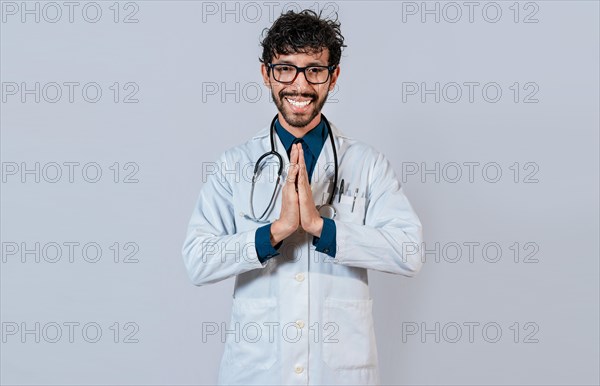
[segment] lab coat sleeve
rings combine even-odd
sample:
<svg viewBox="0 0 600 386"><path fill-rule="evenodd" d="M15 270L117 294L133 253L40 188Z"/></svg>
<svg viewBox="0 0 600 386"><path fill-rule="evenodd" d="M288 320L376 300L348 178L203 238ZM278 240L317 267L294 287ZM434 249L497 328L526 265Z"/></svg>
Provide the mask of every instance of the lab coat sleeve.
<svg viewBox="0 0 600 386"><path fill-rule="evenodd" d="M336 232L335 221L329 218L325 218L321 216L323 219L323 226L320 238L314 235L313 240L313 244L318 252L325 253L332 257L335 257L336 247Z"/></svg>
<svg viewBox="0 0 600 386"><path fill-rule="evenodd" d="M231 170L227 165L226 157L224 153L217 164L217 172L207 175L205 183L201 190L191 216L187 230L187 235L182 250L183 259L189 276L192 283L199 286L220 281L250 270L265 267L258 259L255 246L255 229L247 231L236 233L233 200L233 191L231 185L221 170Z"/></svg>
<svg viewBox="0 0 600 386"><path fill-rule="evenodd" d="M336 221L337 243L337 249L336 258L331 260L333 263L364 268L408 276L414 276L419 272L422 266L422 227L419 219L411 206L389 161L383 155L378 154L369 178L370 193L366 211L364 225L350 222Z"/></svg>
<svg viewBox="0 0 600 386"><path fill-rule="evenodd" d="M283 240L281 241L273 247L271 243L271 229L272 223L271 223L264 226L260 227L256 230L255 239L256 250L259 261L263 263L272 258L280 254L277 250L283 245Z"/></svg>

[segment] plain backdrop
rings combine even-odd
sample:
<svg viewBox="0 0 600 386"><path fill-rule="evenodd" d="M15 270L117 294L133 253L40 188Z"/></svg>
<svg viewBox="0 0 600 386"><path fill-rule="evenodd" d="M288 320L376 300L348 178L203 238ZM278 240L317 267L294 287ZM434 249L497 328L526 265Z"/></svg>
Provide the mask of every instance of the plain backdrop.
<svg viewBox="0 0 600 386"><path fill-rule="evenodd" d="M389 158L425 230L426 264L416 278L369 272L383 384L599 384L599 339L599 5L597 1L397 2L393 1L285 2L107 1L62 3L1 1L1 239L1 383L6 384L47 384L182 385L215 383L223 345L220 334L203 336L203 327L229 322L233 279L200 288L189 283L180 253L190 215L203 183L203 169L227 149L245 141L269 123L276 110L259 76L260 34L283 9L310 8L338 14L346 41L339 81L323 111L342 131L375 147Z"/></svg>

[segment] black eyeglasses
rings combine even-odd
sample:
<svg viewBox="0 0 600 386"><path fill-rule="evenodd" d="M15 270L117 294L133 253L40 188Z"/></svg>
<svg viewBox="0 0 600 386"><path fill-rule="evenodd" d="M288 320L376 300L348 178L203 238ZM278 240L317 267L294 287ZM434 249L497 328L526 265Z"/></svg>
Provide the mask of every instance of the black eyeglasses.
<svg viewBox="0 0 600 386"><path fill-rule="evenodd" d="M300 72L303 72L308 83L315 84L321 84L325 83L329 80L331 72L336 68L336 65L328 66L314 66L300 67L290 64L276 64L268 63L267 67L272 70L274 79L279 82L285 84L289 84L293 83Z"/></svg>

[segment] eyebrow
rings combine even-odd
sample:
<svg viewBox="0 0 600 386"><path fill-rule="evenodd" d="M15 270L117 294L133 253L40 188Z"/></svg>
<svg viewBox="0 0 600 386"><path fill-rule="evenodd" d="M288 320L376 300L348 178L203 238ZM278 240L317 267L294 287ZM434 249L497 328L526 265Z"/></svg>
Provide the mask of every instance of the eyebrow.
<svg viewBox="0 0 600 386"><path fill-rule="evenodd" d="M311 62L306 66L322 66L326 67L328 65L317 62ZM275 64L286 64L295 65L295 64L288 60L281 60L283 61L276 63L272 63ZM300 67L299 65L298 67Z"/></svg>

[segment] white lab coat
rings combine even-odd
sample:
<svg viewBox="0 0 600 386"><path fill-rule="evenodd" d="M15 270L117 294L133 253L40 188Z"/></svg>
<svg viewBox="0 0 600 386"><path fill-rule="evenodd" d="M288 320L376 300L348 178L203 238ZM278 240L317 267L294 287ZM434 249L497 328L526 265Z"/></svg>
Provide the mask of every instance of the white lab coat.
<svg viewBox="0 0 600 386"><path fill-rule="evenodd" d="M252 173L255 162L262 154L270 150L269 128L265 127L246 143L225 151L213 167L204 168L206 179L192 214L182 252L189 277L196 286L205 285L236 276L231 319L220 327L226 341L219 373L219 384L301 385L326 384L379 384L378 362L367 269L413 277L422 267L420 249L422 238L421 223L404 194L393 168L383 155L370 146L344 135L335 125L331 124L336 144L339 163L338 185L343 177L347 193L338 204L337 194L334 201L337 251L334 258L316 251L312 243L313 236L300 230L285 239L279 255L268 260L264 265L259 262L255 248L255 230L263 225L244 218L241 213L250 214L249 202ZM327 139L317 161L311 183L315 203L320 204L327 189L332 189L334 166L331 142ZM256 217L263 212L272 194L276 172L273 168L266 168L255 188L254 200ZM283 178L288 170L289 160L279 137L275 133L275 144L284 161ZM268 218L271 222L278 218L281 207L281 190ZM360 190L352 211L353 196L356 188Z"/></svg>

